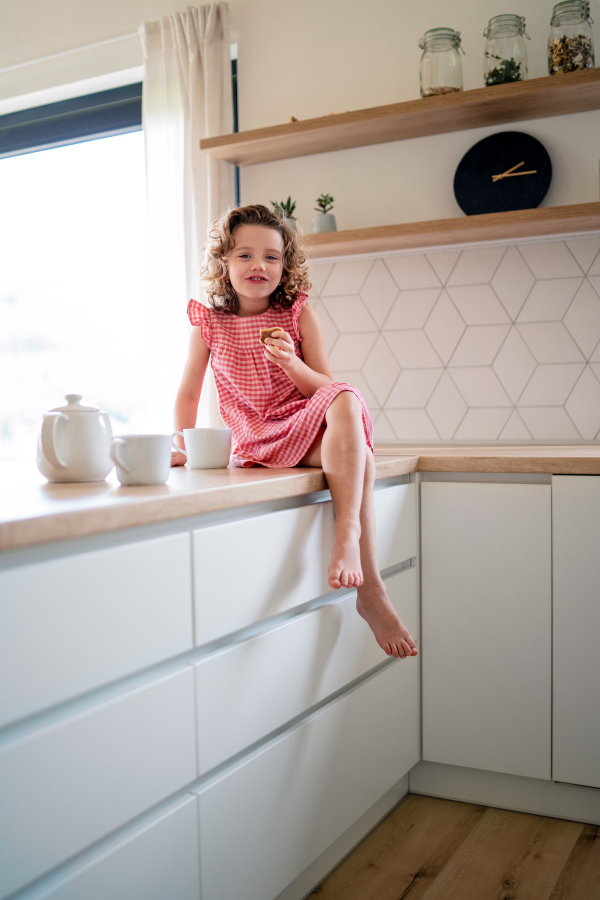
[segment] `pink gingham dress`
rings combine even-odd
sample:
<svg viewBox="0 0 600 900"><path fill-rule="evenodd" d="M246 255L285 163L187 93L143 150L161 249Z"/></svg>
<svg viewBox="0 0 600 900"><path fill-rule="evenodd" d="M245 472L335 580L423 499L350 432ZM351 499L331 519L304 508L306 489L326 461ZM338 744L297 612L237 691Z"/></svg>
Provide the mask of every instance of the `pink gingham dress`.
<svg viewBox="0 0 600 900"><path fill-rule="evenodd" d="M293 338L296 355L303 360L298 320L302 306L307 302L306 295L298 293L295 303L289 308L270 307L264 314L242 318L224 311L209 308L193 300L188 303L188 314L191 324L201 329L201 337L209 348L223 421L232 429L232 462L237 466L293 467L305 456L324 424L325 413L334 398L342 391L351 391L361 402L363 423L367 444L373 451L373 425L367 406L360 392L350 384L338 382L325 385L317 390L311 398L305 398L282 369L267 360L263 345L259 344L260 329L279 326Z"/></svg>

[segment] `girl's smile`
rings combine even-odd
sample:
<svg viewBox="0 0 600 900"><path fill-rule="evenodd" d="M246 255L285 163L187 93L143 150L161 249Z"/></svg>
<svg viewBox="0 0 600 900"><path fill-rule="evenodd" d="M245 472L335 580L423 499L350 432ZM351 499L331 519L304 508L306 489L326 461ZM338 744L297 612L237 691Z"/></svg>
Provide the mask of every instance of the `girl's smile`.
<svg viewBox="0 0 600 900"><path fill-rule="evenodd" d="M236 293L239 304L238 315L245 316L263 313L268 306L270 296L281 282L283 271L283 240L278 231L261 225L239 225L234 234L235 245L227 259L229 280Z"/></svg>

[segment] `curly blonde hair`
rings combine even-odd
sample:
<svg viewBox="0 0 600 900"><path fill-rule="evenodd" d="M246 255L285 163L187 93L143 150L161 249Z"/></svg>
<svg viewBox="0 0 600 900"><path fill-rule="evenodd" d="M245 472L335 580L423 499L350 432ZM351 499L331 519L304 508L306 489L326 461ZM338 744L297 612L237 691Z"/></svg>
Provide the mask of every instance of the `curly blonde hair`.
<svg viewBox="0 0 600 900"><path fill-rule="evenodd" d="M236 314L239 307L237 295L229 280L226 259L235 246L235 231L239 225L258 225L275 230L281 235L283 242L283 266L282 281L270 297L270 307L288 307L292 305L298 291L308 292L311 288L305 254L301 248L297 234L280 218L265 206L258 204L231 209L215 222L209 230L209 236L204 248L204 259L200 270L201 284L212 307Z"/></svg>

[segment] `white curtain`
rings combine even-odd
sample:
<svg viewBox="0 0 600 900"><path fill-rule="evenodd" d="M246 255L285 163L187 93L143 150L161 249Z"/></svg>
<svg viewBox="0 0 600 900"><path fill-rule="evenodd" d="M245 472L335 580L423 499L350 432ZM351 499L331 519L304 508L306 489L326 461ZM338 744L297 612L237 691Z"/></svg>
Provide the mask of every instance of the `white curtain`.
<svg viewBox="0 0 600 900"><path fill-rule="evenodd" d="M140 31L144 57L143 103L143 126L145 138L151 277L151 296L145 314L152 317L150 330L153 334L153 365L150 378L157 425L166 431L171 428L175 395L183 370L189 336L186 308L189 298L201 299L198 284L198 266L208 225L234 203L233 166L200 152L199 143L202 138L232 132L233 126L228 9L226 1L197 7L142 25ZM210 369L203 390L198 425L221 425L212 373Z"/></svg>

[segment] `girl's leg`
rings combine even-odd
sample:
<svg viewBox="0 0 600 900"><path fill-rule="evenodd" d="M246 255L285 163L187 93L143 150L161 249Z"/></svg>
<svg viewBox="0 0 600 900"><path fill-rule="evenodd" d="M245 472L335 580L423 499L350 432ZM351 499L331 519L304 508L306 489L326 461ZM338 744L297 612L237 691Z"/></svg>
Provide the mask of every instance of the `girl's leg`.
<svg viewBox="0 0 600 900"><path fill-rule="evenodd" d="M375 520L373 499L374 461L365 441L360 402L352 392L344 391L333 400L326 414L326 427L299 465L323 466L335 509L335 535L328 575L330 587L356 587L358 591L357 611L370 625L379 644L388 655L399 656L416 655L417 651L414 642L398 617L387 595L377 567L375 536Z"/></svg>
<svg viewBox="0 0 600 900"><path fill-rule="evenodd" d="M419 654L416 645L412 637L399 618L389 599L377 565L375 519L373 488L375 476L375 464L371 452L367 450L364 484L364 490L361 507L361 531L360 548L363 573L363 584L358 588L357 610L370 626L379 644L388 655L404 657Z"/></svg>

